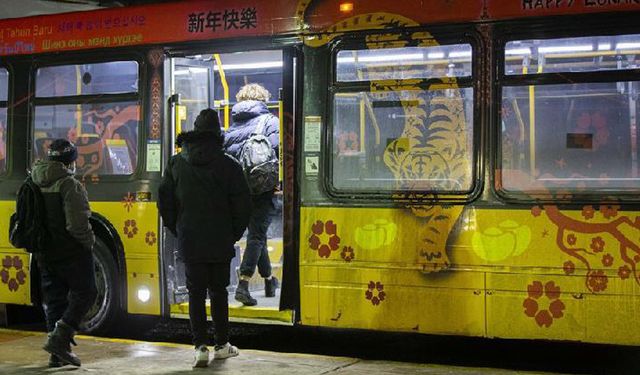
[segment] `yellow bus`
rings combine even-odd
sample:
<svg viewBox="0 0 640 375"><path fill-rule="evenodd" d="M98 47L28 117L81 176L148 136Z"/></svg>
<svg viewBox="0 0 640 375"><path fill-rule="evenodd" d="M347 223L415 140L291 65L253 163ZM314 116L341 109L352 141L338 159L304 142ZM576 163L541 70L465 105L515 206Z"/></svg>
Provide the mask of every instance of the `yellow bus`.
<svg viewBox="0 0 640 375"><path fill-rule="evenodd" d="M275 299L260 298L257 307L245 307L231 299L230 318L236 321L486 337L562 340L640 345L640 328L633 323L640 308L640 185L638 128L640 75L640 2L633 0L439 0L427 1L295 0L222 0L178 2L0 21L0 227L6 230L19 184L53 138L66 138L79 145L78 176L88 189L94 216L96 272L100 294L85 323L87 332L105 330L122 314L144 314L181 318L188 317L188 301L182 265L175 259L175 241L163 228L156 207L157 189L165 162L175 151L176 134L192 129L194 117L204 107L216 108L226 129L237 89L246 83L262 83L275 99L268 105L281 121L281 188L267 246L282 288ZM0 304L38 304L38 274L27 252L10 247L6 236L0 236ZM255 296L262 296L257 278L251 285ZM240 241L234 269L245 244Z"/></svg>

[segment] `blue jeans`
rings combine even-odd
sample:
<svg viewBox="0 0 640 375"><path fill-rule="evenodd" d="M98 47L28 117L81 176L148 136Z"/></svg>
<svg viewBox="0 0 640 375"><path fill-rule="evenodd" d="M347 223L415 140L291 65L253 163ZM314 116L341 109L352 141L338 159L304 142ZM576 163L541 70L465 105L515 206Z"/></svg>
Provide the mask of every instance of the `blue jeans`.
<svg viewBox="0 0 640 375"><path fill-rule="evenodd" d="M240 267L240 272L241 276L252 277L257 265L259 274L264 278L270 277L272 270L267 248L267 233L271 220L271 216L274 209L272 192L268 192L257 196L252 196L252 211L248 226L247 244Z"/></svg>
<svg viewBox="0 0 640 375"><path fill-rule="evenodd" d="M85 254L75 256L63 262L47 262L37 259L41 277L41 283L43 298L43 306L46 318L47 331L50 332L54 330L56 322L61 319L76 330L78 330L83 317L93 305L97 294L93 255L90 251Z"/></svg>
<svg viewBox="0 0 640 375"><path fill-rule="evenodd" d="M189 297L189 314L194 346L197 348L202 345L207 345L207 327L205 299L208 290L211 302L210 307L215 330L214 341L216 345L223 345L229 341L228 302L228 293L226 288L229 284L229 279L230 267L229 263L185 263L185 271L187 282L187 286Z"/></svg>

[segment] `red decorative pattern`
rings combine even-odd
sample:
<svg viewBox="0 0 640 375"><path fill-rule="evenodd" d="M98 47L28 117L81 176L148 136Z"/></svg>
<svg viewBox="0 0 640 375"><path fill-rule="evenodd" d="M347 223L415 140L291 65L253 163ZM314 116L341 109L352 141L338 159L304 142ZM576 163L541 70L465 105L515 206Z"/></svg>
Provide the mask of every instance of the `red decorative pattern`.
<svg viewBox="0 0 640 375"><path fill-rule="evenodd" d="M337 234L337 226L331 219L325 223L319 220L312 225L312 234L309 239L309 244L312 250L317 250L320 257L327 258L331 255L331 252L338 249L340 244L340 238ZM325 244L321 237L328 237L328 240Z"/></svg>
<svg viewBox="0 0 640 375"><path fill-rule="evenodd" d="M526 316L533 318L540 327L544 326L548 328L552 325L553 321L563 317L565 306L563 302L559 299L561 294L560 288L552 281L547 282L544 287L541 281L535 281L528 286L528 297L523 301L524 312ZM544 295L548 301L546 309L540 309L541 299Z"/></svg>
<svg viewBox="0 0 640 375"><path fill-rule="evenodd" d="M384 291L384 285L380 282L369 281L368 288L365 294L366 299L371 301L371 303L375 306L379 305L382 301L384 301L386 297L386 293Z"/></svg>
<svg viewBox="0 0 640 375"><path fill-rule="evenodd" d="M20 285L24 285L26 280L27 275L23 268L23 263L19 256L12 257L8 255L2 260L2 270L0 270L0 280L3 284L7 284L9 291L14 292L18 290ZM16 271L12 277L11 271L14 267Z"/></svg>
<svg viewBox="0 0 640 375"><path fill-rule="evenodd" d="M127 195L123 197L122 203L126 211L129 212L135 203L135 197L129 192L127 192Z"/></svg>
<svg viewBox="0 0 640 375"><path fill-rule="evenodd" d="M145 236L145 243L146 241L147 245L152 246L157 242L157 238L155 232L151 231L148 231Z"/></svg>
<svg viewBox="0 0 640 375"><path fill-rule="evenodd" d="M606 274L605 274L603 270L592 270L587 274L588 279L587 282L590 289L594 292L598 292L606 290L608 282L608 278Z"/></svg>
<svg viewBox="0 0 640 375"><path fill-rule="evenodd" d="M138 232L137 224L135 220L133 219L129 219L131 220L126 220L125 223L123 231L125 235L129 238L133 238Z"/></svg>
<svg viewBox="0 0 640 375"><path fill-rule="evenodd" d="M354 249L350 246L345 246L342 251L341 254L342 259L343 259L347 262L349 262L353 260L355 256L355 254Z"/></svg>
<svg viewBox="0 0 640 375"><path fill-rule="evenodd" d="M563 266L564 273L567 275L573 274L575 271L575 264L571 261L566 261Z"/></svg>

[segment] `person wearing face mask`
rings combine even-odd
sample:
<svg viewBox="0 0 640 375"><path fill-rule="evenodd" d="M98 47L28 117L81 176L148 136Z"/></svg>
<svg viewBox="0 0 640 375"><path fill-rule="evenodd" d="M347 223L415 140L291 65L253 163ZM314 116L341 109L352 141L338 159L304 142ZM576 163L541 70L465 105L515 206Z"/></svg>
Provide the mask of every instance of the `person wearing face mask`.
<svg viewBox="0 0 640 375"><path fill-rule="evenodd" d="M81 183L74 178L75 162L78 154L75 146L66 139L55 139L48 148L46 160L39 160L34 163L31 174L33 182L39 186L43 196L46 227L50 236L49 247L35 254L41 278L42 297L47 329L49 333L47 341L43 348L50 353L49 367L59 367L68 363L80 367L81 361L71 350L74 334L78 330L82 318L93 304L97 294L92 249L95 242L95 236L89 221L91 214L87 192Z"/></svg>

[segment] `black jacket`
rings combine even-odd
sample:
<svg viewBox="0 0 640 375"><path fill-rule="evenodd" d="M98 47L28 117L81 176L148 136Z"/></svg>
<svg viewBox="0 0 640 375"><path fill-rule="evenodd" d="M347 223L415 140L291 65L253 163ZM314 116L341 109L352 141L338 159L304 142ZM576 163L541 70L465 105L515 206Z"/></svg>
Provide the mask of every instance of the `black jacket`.
<svg viewBox="0 0 640 375"><path fill-rule="evenodd" d="M50 247L39 255L44 260L50 262L61 262L75 255L91 252L95 239L89 220L91 213L87 193L82 184L73 177L73 172L65 167L62 163L55 161L37 161L32 168L32 178L35 184L39 186L43 195L45 207L47 228L51 236Z"/></svg>
<svg viewBox="0 0 640 375"><path fill-rule="evenodd" d="M179 256L185 262L229 262L235 254L233 244L241 238L248 224L250 213L250 195L240 164L222 151L222 139L211 132L190 131L179 135L178 144L182 146L182 151L170 159L165 171L159 190L158 207L165 226L178 238Z"/></svg>

